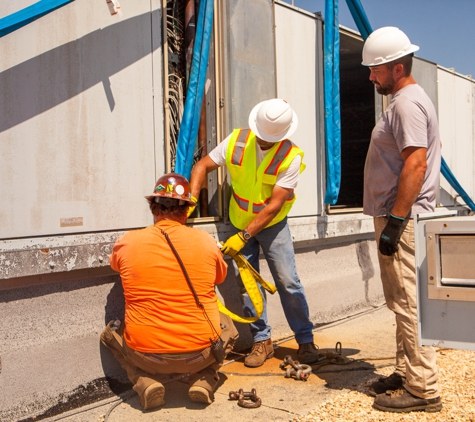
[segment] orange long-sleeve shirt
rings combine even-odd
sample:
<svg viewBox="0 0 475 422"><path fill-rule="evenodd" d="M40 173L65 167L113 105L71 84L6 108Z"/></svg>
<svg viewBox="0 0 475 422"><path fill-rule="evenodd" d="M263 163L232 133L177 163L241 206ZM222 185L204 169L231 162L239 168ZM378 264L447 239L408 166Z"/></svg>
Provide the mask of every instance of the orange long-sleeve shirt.
<svg viewBox="0 0 475 422"><path fill-rule="evenodd" d="M117 241L110 257L110 266L121 275L125 299L125 327L124 338L130 348L145 353L184 353L204 349L210 345L209 337L215 339L217 335L208 323L202 310L198 307L176 258L165 238L157 227L165 231L179 254L197 294L217 332L221 333L217 303L214 286L223 282L227 272L227 266L214 238L202 230L188 227L174 221L164 220L144 229L129 231Z"/></svg>

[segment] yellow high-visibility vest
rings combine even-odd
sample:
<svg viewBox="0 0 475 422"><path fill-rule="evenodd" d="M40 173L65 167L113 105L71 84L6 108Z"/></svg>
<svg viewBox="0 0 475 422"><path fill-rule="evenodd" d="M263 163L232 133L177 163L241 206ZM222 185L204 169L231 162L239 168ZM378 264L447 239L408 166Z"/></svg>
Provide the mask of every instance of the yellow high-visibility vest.
<svg viewBox="0 0 475 422"><path fill-rule="evenodd" d="M256 136L250 129L235 129L230 138L226 154L226 164L231 177L233 193L230 200L229 215L232 224L239 229L245 229L260 211L266 207L270 200L279 173L286 170L297 155L301 156L300 174L307 167L303 163L303 151L287 139L274 144L258 167L256 163ZM296 199L294 192L287 200L277 215L266 227L269 227L283 220L287 215Z"/></svg>

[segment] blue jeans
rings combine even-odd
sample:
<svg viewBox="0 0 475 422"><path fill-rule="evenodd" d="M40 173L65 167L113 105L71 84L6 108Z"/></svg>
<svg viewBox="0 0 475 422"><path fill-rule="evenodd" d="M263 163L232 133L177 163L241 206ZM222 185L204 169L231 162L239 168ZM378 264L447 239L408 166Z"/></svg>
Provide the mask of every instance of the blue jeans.
<svg viewBox="0 0 475 422"><path fill-rule="evenodd" d="M274 280L287 321L294 334L298 344L313 342L313 325L309 318L309 309L303 286L297 273L293 245L289 228L286 219L270 227L266 228L250 239L241 251L243 255L255 269L259 272L259 246L262 249ZM264 310L260 319L250 325L252 334L255 342L259 342L271 338L271 327L268 323L266 297L265 290L259 285L264 299ZM254 308L247 293L242 293L244 316L255 316ZM230 235L236 234L239 230L231 224ZM238 272L235 264L235 271Z"/></svg>

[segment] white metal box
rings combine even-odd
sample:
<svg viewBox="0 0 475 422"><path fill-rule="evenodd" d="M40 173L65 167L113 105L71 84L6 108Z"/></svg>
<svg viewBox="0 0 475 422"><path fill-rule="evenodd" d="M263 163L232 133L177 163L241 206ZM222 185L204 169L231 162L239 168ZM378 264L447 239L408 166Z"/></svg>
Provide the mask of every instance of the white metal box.
<svg viewBox="0 0 475 422"><path fill-rule="evenodd" d="M429 345L462 349L475 350L475 216L458 217L454 216L452 211L443 215L437 213L425 214L416 218L415 225L415 239L418 297L419 327L419 337L421 345Z"/></svg>

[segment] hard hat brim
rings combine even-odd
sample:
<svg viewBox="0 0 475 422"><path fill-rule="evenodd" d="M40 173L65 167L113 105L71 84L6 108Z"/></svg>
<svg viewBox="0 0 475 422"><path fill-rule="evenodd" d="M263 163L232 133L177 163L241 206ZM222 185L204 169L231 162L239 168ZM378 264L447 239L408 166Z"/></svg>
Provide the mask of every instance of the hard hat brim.
<svg viewBox="0 0 475 422"><path fill-rule="evenodd" d="M173 199L179 201L183 201L188 203L188 205L195 206L196 204L194 201L182 198L170 197L168 198ZM145 196L145 198L146 200L151 201L156 197L165 197L162 195L157 194L153 194L151 195Z"/></svg>
<svg viewBox="0 0 475 422"><path fill-rule="evenodd" d="M251 111L248 121L249 127L253 133L263 140L267 142L274 143L281 141L290 137L296 130L298 126L298 119L296 113L292 110L293 114L292 121L289 127L284 131L274 135L272 135L259 129L256 122L258 112L261 105L267 101L264 101L257 104Z"/></svg>

